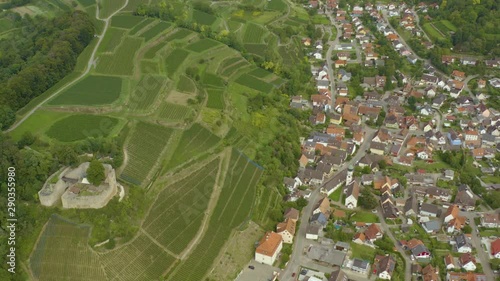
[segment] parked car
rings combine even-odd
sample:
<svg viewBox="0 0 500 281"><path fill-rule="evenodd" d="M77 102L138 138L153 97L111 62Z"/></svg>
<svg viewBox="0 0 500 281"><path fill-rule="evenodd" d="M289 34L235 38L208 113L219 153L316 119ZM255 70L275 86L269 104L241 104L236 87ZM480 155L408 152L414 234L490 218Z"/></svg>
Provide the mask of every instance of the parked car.
<svg viewBox="0 0 500 281"><path fill-rule="evenodd" d="M255 267L251 265L247 267L251 269L254 270L255 268Z"/></svg>

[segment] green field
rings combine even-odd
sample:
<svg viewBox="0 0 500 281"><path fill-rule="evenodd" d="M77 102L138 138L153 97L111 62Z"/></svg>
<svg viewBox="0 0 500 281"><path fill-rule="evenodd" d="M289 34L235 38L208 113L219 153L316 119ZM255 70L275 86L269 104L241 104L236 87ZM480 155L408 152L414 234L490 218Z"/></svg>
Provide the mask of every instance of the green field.
<svg viewBox="0 0 500 281"><path fill-rule="evenodd" d="M189 30L186 29L182 29L182 28L175 31L175 32L166 37L166 41L180 40L185 38L195 33Z"/></svg>
<svg viewBox="0 0 500 281"><path fill-rule="evenodd" d="M435 28L430 24L432 23L424 23L422 27L423 29L431 39L435 41L438 40L445 40L446 38Z"/></svg>
<svg viewBox="0 0 500 281"><path fill-rule="evenodd" d="M123 179L129 182L139 185L145 180L154 167L157 161L168 143L173 131L172 129L149 123L141 122L135 126L135 129L129 139L126 148L128 159L125 168L120 176Z"/></svg>
<svg viewBox="0 0 500 281"><path fill-rule="evenodd" d="M46 134L47 136L62 142L70 142L87 139L92 137L96 138L103 137L107 137L112 131L118 123L118 119L104 116L88 115L78 114L80 115L72 115L60 120L56 122L47 130Z"/></svg>
<svg viewBox="0 0 500 281"><path fill-rule="evenodd" d="M262 170L249 161L245 156L234 150L229 165L229 170L226 175L225 181L218 200L203 238L188 258L181 263L174 273L166 280L171 280L196 281L203 280L203 276L209 271L224 245L228 240L233 229L243 224L249 217L254 200L255 192L255 187L262 173Z"/></svg>
<svg viewBox="0 0 500 281"><path fill-rule="evenodd" d="M248 74L243 74L235 80L236 83L261 92L268 93L274 88L273 85L258 79Z"/></svg>
<svg viewBox="0 0 500 281"><path fill-rule="evenodd" d="M234 75L243 68L250 65L246 60L241 60L241 61L234 64L224 69L220 74L225 77L230 77Z"/></svg>
<svg viewBox="0 0 500 281"><path fill-rule="evenodd" d="M354 211L355 214L350 217L351 221L361 222L370 223L375 223L379 222L378 216L377 215L367 211Z"/></svg>
<svg viewBox="0 0 500 281"><path fill-rule="evenodd" d="M208 95L208 98L206 106L209 108L220 109L224 109L224 104L225 106L224 99L224 90L220 89L207 88L206 90Z"/></svg>
<svg viewBox="0 0 500 281"><path fill-rule="evenodd" d="M264 78L268 77L272 75L272 73L264 69L260 68L257 68L248 73L248 74L257 78L263 79Z"/></svg>
<svg viewBox="0 0 500 281"><path fill-rule="evenodd" d="M11 135L14 140L18 140L27 132L43 137L44 132L55 122L65 117L69 116L69 113L51 111L43 110L37 110L29 118L13 131L12 131Z"/></svg>
<svg viewBox="0 0 500 281"><path fill-rule="evenodd" d="M196 91L196 86L194 82L189 78L185 75L180 75L177 85L176 89L181 92L190 93L195 93Z"/></svg>
<svg viewBox="0 0 500 281"><path fill-rule="evenodd" d="M149 59L154 59L157 55L158 52L166 46L169 42L165 41L163 41L157 44L152 47L145 53L144 58Z"/></svg>
<svg viewBox="0 0 500 281"><path fill-rule="evenodd" d="M144 18L139 16L127 15L117 15L112 18L111 25L113 27L128 29L132 29L133 27L137 25L144 20Z"/></svg>
<svg viewBox="0 0 500 281"><path fill-rule="evenodd" d="M133 111L135 110L142 111L150 109L154 106L155 102L168 81L164 77L153 75L144 75L132 92L129 100L127 104L127 109Z"/></svg>
<svg viewBox="0 0 500 281"><path fill-rule="evenodd" d="M208 130L202 126L195 122L190 128L183 132L181 139L178 146L175 151L169 163L167 168L172 168L177 166L187 161L192 159L199 154L207 152L217 144L220 140L220 138L213 134Z"/></svg>
<svg viewBox="0 0 500 281"><path fill-rule="evenodd" d="M66 90L60 95L49 102L50 105L103 105L112 103L118 99L122 91L122 79L118 77L105 76L89 75L84 78Z"/></svg>
<svg viewBox="0 0 500 281"><path fill-rule="evenodd" d="M95 4L95 0L77 0L81 5L85 7L90 6L94 4Z"/></svg>
<svg viewBox="0 0 500 281"><path fill-rule="evenodd" d="M350 244L352 252L352 258L357 258L369 261L370 263L374 260L376 250L373 248L368 246L356 244L356 243L351 242Z"/></svg>
<svg viewBox="0 0 500 281"><path fill-rule="evenodd" d="M221 46L221 43L211 39L202 39L187 46L186 49L192 51L199 53L203 52L209 49L213 48L217 46Z"/></svg>
<svg viewBox="0 0 500 281"><path fill-rule="evenodd" d="M247 50L248 53L256 55L262 57L263 59L265 55L269 48L270 47L266 44L244 44L245 50Z"/></svg>
<svg viewBox="0 0 500 281"><path fill-rule="evenodd" d="M191 110L189 107L181 105L170 103L166 103L160 108L159 118L164 119L168 121L178 121L183 120L190 115Z"/></svg>
<svg viewBox="0 0 500 281"><path fill-rule="evenodd" d="M143 60L141 62L141 73L144 74L160 74L160 71L158 62L155 61Z"/></svg>
<svg viewBox="0 0 500 281"><path fill-rule="evenodd" d="M94 279L98 280L162 280L163 273L175 262L175 258L168 254L145 235L141 234L133 240L131 244L126 244L125 246L103 254L101 254L101 260L102 266L106 272L107 278L103 279Z"/></svg>
<svg viewBox="0 0 500 281"><path fill-rule="evenodd" d="M189 55L190 53L187 51L183 49L175 49L166 57L165 62L165 67L167 74L171 77L174 75L185 60Z"/></svg>
<svg viewBox="0 0 500 281"><path fill-rule="evenodd" d="M271 0L267 3L266 8L270 10L282 11L284 12L287 7L287 4L282 0Z"/></svg>
<svg viewBox="0 0 500 281"><path fill-rule="evenodd" d="M153 22L154 22L154 19L148 18L145 19L145 20L134 26L134 28L129 31L129 33L130 35L134 35Z"/></svg>
<svg viewBox="0 0 500 281"><path fill-rule="evenodd" d="M144 38L146 42L152 39L158 35L166 31L172 24L167 22L162 21L147 30L140 35L140 36Z"/></svg>
<svg viewBox="0 0 500 281"><path fill-rule="evenodd" d="M243 38L243 42L246 43L262 43L265 30L262 26L249 22L246 27L245 32Z"/></svg>
<svg viewBox="0 0 500 281"><path fill-rule="evenodd" d="M126 3L126 0L115 0L111 1L107 0L109 1L99 1L98 5L100 5L100 7L99 14L100 18L106 18L119 9Z"/></svg>
<svg viewBox="0 0 500 281"><path fill-rule="evenodd" d="M126 31L121 29L113 28L109 28L99 47L99 52L104 53L113 53L118 46L121 42L125 35Z"/></svg>
<svg viewBox="0 0 500 281"><path fill-rule="evenodd" d="M212 15L195 9L194 11L193 9L193 14L192 16L194 21L201 25L205 25L210 26L215 22L217 18L216 17Z"/></svg>
<svg viewBox="0 0 500 281"><path fill-rule="evenodd" d="M138 51L142 44L142 39L126 37L122 43L118 48L113 55L102 55L98 62L96 71L100 73L106 74L117 75L132 75L134 70L134 64L135 53Z"/></svg>
<svg viewBox="0 0 500 281"><path fill-rule="evenodd" d="M35 278L41 281L64 280L106 280L106 275L100 266L99 257L88 245L88 240L91 227L74 224L55 215L50 218L33 251L30 258L30 267Z"/></svg>
<svg viewBox="0 0 500 281"><path fill-rule="evenodd" d="M210 73L205 73L202 78L202 82L204 85L214 87L221 88L225 87L225 81L217 75Z"/></svg>
<svg viewBox="0 0 500 281"><path fill-rule="evenodd" d="M216 181L217 172L219 167L219 160L217 159L209 163L182 180L174 183L170 185L161 192L153 205L142 226L144 230L160 243L175 254L180 254L194 237L200 228Z"/></svg>

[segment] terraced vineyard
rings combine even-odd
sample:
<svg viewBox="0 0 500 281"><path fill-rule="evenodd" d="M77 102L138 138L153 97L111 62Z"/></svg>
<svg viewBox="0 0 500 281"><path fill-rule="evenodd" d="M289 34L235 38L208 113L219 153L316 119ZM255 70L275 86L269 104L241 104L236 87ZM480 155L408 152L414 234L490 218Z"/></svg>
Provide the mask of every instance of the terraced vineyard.
<svg viewBox="0 0 500 281"><path fill-rule="evenodd" d="M123 40L121 45L117 48L113 55L102 55L98 63L97 68L97 72L105 74L122 75L132 75L134 68L134 57L136 52L138 51L142 44L142 40L137 38L127 37Z"/></svg>
<svg viewBox="0 0 500 281"><path fill-rule="evenodd" d="M118 99L122 91L122 79L118 77L108 76L89 75L77 83L66 90L60 95L50 101L50 105L103 105L112 103Z"/></svg>
<svg viewBox="0 0 500 281"><path fill-rule="evenodd" d="M219 160L214 160L181 181L172 184L163 190L158 196L142 226L145 231L153 238L175 254L180 254L194 237L201 226L216 180L219 164Z"/></svg>
<svg viewBox="0 0 500 281"><path fill-rule="evenodd" d="M243 223L249 217L253 202L251 199L255 194L255 187L262 173L262 170L237 151L233 151L229 165L229 169L216 206L209 223L205 234L198 245L191 254L187 260L183 261L175 271L167 280L172 280L195 281L204 280L204 276L212 266L213 263L217 262L216 258L224 245L227 241L232 231Z"/></svg>
<svg viewBox="0 0 500 281"><path fill-rule="evenodd" d="M183 120L187 117L189 116L191 111L189 107L184 106L170 103L165 103L161 108L160 112L159 117L168 121L178 121Z"/></svg>
<svg viewBox="0 0 500 281"><path fill-rule="evenodd" d="M127 107L129 110L136 111L141 111L151 109L161 92L166 87L167 81L164 77L160 76L152 75L144 75L137 85L134 89L130 97Z"/></svg>
<svg viewBox="0 0 500 281"><path fill-rule="evenodd" d="M144 181L152 170L167 144L173 132L172 129L144 122L140 122L136 126L127 146L128 161L123 172L120 176L123 180L139 185Z"/></svg>
<svg viewBox="0 0 500 281"><path fill-rule="evenodd" d="M90 230L90 226L83 226L75 224L65 220L58 216L54 215L49 220L43 232L40 237L30 258L30 266L34 276L38 280L42 281L65 280L85 280L89 281L98 280L106 280L106 276L104 272L100 267L99 256L93 252L87 244Z"/></svg>

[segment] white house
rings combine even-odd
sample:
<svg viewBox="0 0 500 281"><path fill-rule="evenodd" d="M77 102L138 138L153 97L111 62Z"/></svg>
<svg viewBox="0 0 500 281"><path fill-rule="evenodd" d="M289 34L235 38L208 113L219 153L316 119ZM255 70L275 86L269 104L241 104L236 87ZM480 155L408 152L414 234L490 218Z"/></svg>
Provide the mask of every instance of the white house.
<svg viewBox="0 0 500 281"><path fill-rule="evenodd" d="M322 54L318 52L317 52L313 54L314 58L320 60L322 59Z"/></svg>
<svg viewBox="0 0 500 281"><path fill-rule="evenodd" d="M259 245L256 249L255 254L255 261L272 266L280 252L282 248L283 243L282 236L274 232L266 232L262 239L260 240Z"/></svg>
<svg viewBox="0 0 500 281"><path fill-rule="evenodd" d="M448 254L444 259L445 266L447 270L452 270L456 268L455 266L454 257L450 254Z"/></svg>
<svg viewBox="0 0 500 281"><path fill-rule="evenodd" d="M377 272L379 278L382 279L386 280L390 280L394 271L396 263L395 259L392 256L388 255L382 258L378 261Z"/></svg>
<svg viewBox="0 0 500 281"><path fill-rule="evenodd" d="M276 231L282 238L284 243L291 244L293 243L294 233L295 235L296 222L292 219L287 219L283 222L278 224L277 227L277 231Z"/></svg>
<svg viewBox="0 0 500 281"><path fill-rule="evenodd" d="M321 227L319 225L315 224L309 224L306 231L306 239L313 240L317 240L319 237L321 231Z"/></svg>
<svg viewBox="0 0 500 281"><path fill-rule="evenodd" d="M470 253L465 253L461 255L459 259L461 267L466 270L468 271L472 271L476 270L476 260L474 256Z"/></svg>
<svg viewBox="0 0 500 281"><path fill-rule="evenodd" d="M346 187L346 193L345 206L350 209L356 208L357 206L358 199L359 193L359 184L355 181L353 181L350 185Z"/></svg>
<svg viewBox="0 0 500 281"><path fill-rule="evenodd" d="M491 250L491 255L495 257L496 258L500 258L500 239L496 239L495 241L491 242L490 246Z"/></svg>
<svg viewBox="0 0 500 281"><path fill-rule="evenodd" d="M462 253L471 253L472 251L472 247L467 237L463 234L456 236L452 242L449 242L455 245L455 248L457 252Z"/></svg>

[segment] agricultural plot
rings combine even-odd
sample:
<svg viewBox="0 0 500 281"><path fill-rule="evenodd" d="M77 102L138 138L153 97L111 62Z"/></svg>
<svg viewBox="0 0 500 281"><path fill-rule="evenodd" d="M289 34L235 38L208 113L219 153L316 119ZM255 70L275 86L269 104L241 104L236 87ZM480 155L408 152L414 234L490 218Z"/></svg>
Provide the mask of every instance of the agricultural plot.
<svg viewBox="0 0 500 281"><path fill-rule="evenodd" d="M48 130L46 133L47 136L62 142L70 142L87 139L92 137L96 138L103 137L107 137L112 131L118 123L118 119L104 116L88 115L78 114L80 115L71 115L54 123Z"/></svg>
<svg viewBox="0 0 500 281"><path fill-rule="evenodd" d="M190 53L187 51L183 49L175 49L166 57L165 62L165 69L169 77L172 77L177 71L182 64L189 55Z"/></svg>
<svg viewBox="0 0 500 281"><path fill-rule="evenodd" d="M122 91L122 78L118 77L107 76L89 75L66 90L61 94L49 102L50 105L104 105L113 103L118 99Z"/></svg>
<svg viewBox="0 0 500 281"><path fill-rule="evenodd" d="M162 21L157 24L141 34L140 36L144 38L146 42L152 39L163 32L164 32L173 24L166 22Z"/></svg>
<svg viewBox="0 0 500 281"><path fill-rule="evenodd" d="M266 44L244 44L244 46L248 53L249 53L262 57L264 57L266 52L267 51L269 50L269 46Z"/></svg>
<svg viewBox="0 0 500 281"><path fill-rule="evenodd" d="M435 41L440 40L444 40L446 39L441 32L432 25L432 23L424 23L422 27L423 29L431 39Z"/></svg>
<svg viewBox="0 0 500 281"><path fill-rule="evenodd" d="M153 59L157 56L158 52L166 46L170 42L166 41L161 41L161 42L157 44L152 47L145 53L144 58L149 59Z"/></svg>
<svg viewBox="0 0 500 281"><path fill-rule="evenodd" d="M53 6L66 12L71 11L71 8L64 3L60 0L49 0L48 4L49 3L53 5Z"/></svg>
<svg viewBox="0 0 500 281"><path fill-rule="evenodd" d="M77 0L82 6L87 7L92 5L95 4L95 0Z"/></svg>
<svg viewBox="0 0 500 281"><path fill-rule="evenodd" d="M287 4L282 0L269 0L266 6L267 9L272 10L279 11L283 11L287 8Z"/></svg>
<svg viewBox="0 0 500 281"><path fill-rule="evenodd" d="M108 17L123 6L126 2L126 0L114 0L112 1L100 1L99 0L98 5L100 5L99 13L99 17L104 19Z"/></svg>
<svg viewBox="0 0 500 281"><path fill-rule="evenodd" d="M221 88L225 86L225 82L223 79L216 75L211 73L206 73L203 75L202 82L203 84L208 86L217 87Z"/></svg>
<svg viewBox="0 0 500 281"><path fill-rule="evenodd" d="M450 35L451 32L455 32L457 29L452 23L446 20L442 20L433 23L435 27L443 33L443 34Z"/></svg>
<svg viewBox="0 0 500 281"><path fill-rule="evenodd" d="M35 278L40 281L65 280L86 280L90 281L97 280L106 280L106 276L100 265L99 256L92 251L88 245L88 239L90 230L89 226L78 225L67 221L54 214L49 220L34 249L30 259L30 267Z"/></svg>
<svg viewBox="0 0 500 281"><path fill-rule="evenodd" d="M234 81L239 84L258 91L265 93L269 93L274 88L273 85L256 78L255 77L248 74L243 74Z"/></svg>
<svg viewBox="0 0 500 281"><path fill-rule="evenodd" d="M143 122L139 122L135 127L135 129L128 141L126 148L128 160L120 178L134 184L140 185L152 171L158 159L168 143L173 131L172 129L166 128L161 126Z"/></svg>
<svg viewBox="0 0 500 281"><path fill-rule="evenodd" d="M127 104L127 109L134 111L144 111L152 108L160 93L164 88L167 82L167 81L164 77L153 75L144 75L134 89Z"/></svg>
<svg viewBox="0 0 500 281"><path fill-rule="evenodd" d="M241 60L241 61L230 66L224 69L221 73L222 76L227 77L231 77L243 68L250 65L247 61L243 60Z"/></svg>
<svg viewBox="0 0 500 281"><path fill-rule="evenodd" d="M166 102L168 103L163 104L160 110L159 117L159 118L164 119L168 121L179 121L183 120L188 117L191 113L191 109L189 107L181 105L170 103Z"/></svg>
<svg viewBox="0 0 500 281"><path fill-rule="evenodd" d="M141 73L144 74L159 74L160 72L158 63L156 61L142 60L141 63Z"/></svg>
<svg viewBox="0 0 500 281"><path fill-rule="evenodd" d="M196 86L192 80L185 75L180 75L180 77L176 87L178 91L186 93L195 93L196 91Z"/></svg>
<svg viewBox="0 0 500 281"><path fill-rule="evenodd" d="M130 29L134 27L144 20L144 18L139 16L127 15L117 15L112 18L111 25L111 27Z"/></svg>
<svg viewBox="0 0 500 281"><path fill-rule="evenodd" d="M195 9L194 11L193 9L193 14L192 16L194 21L198 23L200 25L204 25L211 26L217 19L216 17L212 15Z"/></svg>
<svg viewBox="0 0 500 281"><path fill-rule="evenodd" d="M206 90L208 95L208 99L207 102L206 107L216 109L224 109L224 90L220 89L207 88Z"/></svg>
<svg viewBox="0 0 500 281"><path fill-rule="evenodd" d="M205 166L194 172L187 177L180 181L172 184L160 192L150 211L144 221L142 227L146 232L163 246L175 254L180 254L188 245L195 236L201 227L206 210L216 182L217 173L219 166L219 160L216 159Z"/></svg>
<svg viewBox="0 0 500 281"><path fill-rule="evenodd" d="M162 280L163 273L175 262L175 258L168 254L145 235L141 233L139 236L134 239L131 243L110 252L101 255L102 265L107 274L109 280L131 281L134 280ZM94 279L97 280L105 280L103 279Z"/></svg>
<svg viewBox="0 0 500 281"><path fill-rule="evenodd" d="M233 57L224 59L220 64L218 70L218 72L220 72L224 71L224 69L231 66L236 63L244 61L245 60L241 57L240 56L236 57Z"/></svg>
<svg viewBox="0 0 500 281"><path fill-rule="evenodd" d="M153 22L154 22L154 19L148 18L145 19L145 20L136 25L135 26L134 28L130 30L129 34L131 35L135 35L136 33L140 31Z"/></svg>
<svg viewBox="0 0 500 281"><path fill-rule="evenodd" d="M224 245L228 240L232 231L243 223L249 216L254 201L255 191L255 187L263 171L255 164L248 160L246 156L234 150L229 165L229 170L226 175L225 181L221 191L219 199L211 217L210 222L203 238L188 258L181 263L174 274L170 276L167 280L172 280L195 281L204 280L204 277L211 268L213 263L217 262L217 257Z"/></svg>
<svg viewBox="0 0 500 281"><path fill-rule="evenodd" d="M217 46L221 46L222 44L214 40L210 39L202 39L187 46L186 49L192 51L199 53L203 52L209 49L213 48Z"/></svg>
<svg viewBox="0 0 500 281"><path fill-rule="evenodd" d="M245 32L243 38L243 42L246 43L262 43L265 31L265 30L262 26L249 22L246 26Z"/></svg>
<svg viewBox="0 0 500 281"><path fill-rule="evenodd" d="M135 53L138 51L142 44L142 39L126 37L122 43L118 48L113 55L102 55L98 62L96 71L99 73L117 75L132 75L133 73L135 62L134 64Z"/></svg>
<svg viewBox="0 0 500 281"><path fill-rule="evenodd" d="M125 30L114 28L109 28L99 47L99 52L102 53L113 53L114 51L121 42L126 32Z"/></svg>
<svg viewBox="0 0 500 281"><path fill-rule="evenodd" d="M248 73L248 74L257 78L263 79L272 75L272 73L268 71L261 68L257 68Z"/></svg>
<svg viewBox="0 0 500 281"><path fill-rule="evenodd" d="M185 38L189 36L194 34L195 33L189 30L185 29L183 29L182 28L175 31L175 32L171 34L167 37L166 38L167 41L180 40Z"/></svg>
<svg viewBox="0 0 500 281"><path fill-rule="evenodd" d="M189 129L184 131L178 146L175 150L167 168L172 168L177 166L183 163L188 160L192 159L199 154L209 151L212 148L220 141L220 138L212 133L207 129L195 122Z"/></svg>

